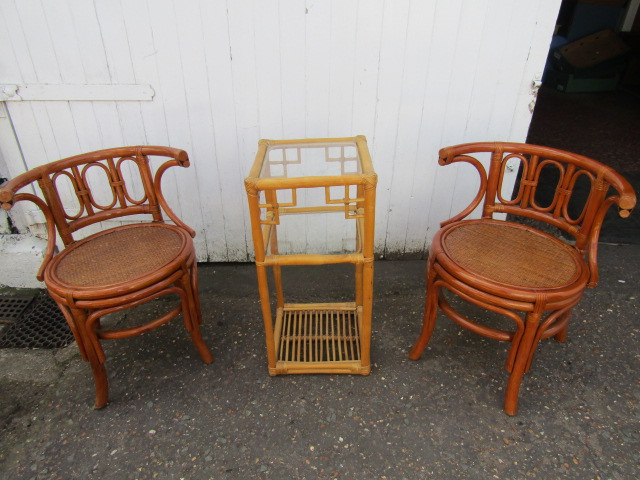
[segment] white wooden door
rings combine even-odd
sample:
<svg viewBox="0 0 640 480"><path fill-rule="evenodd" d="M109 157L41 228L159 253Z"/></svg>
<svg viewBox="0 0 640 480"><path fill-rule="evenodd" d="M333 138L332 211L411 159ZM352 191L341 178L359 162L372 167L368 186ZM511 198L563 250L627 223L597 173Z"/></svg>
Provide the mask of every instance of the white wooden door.
<svg viewBox="0 0 640 480"><path fill-rule="evenodd" d="M0 184L25 170L24 163L19 144L13 128L7 107L3 102L0 102ZM27 232L29 225L27 218L27 209L23 206L16 206L11 214L0 208L0 235L14 234L18 232ZM7 162L7 158L12 161Z"/></svg>
<svg viewBox="0 0 640 480"><path fill-rule="evenodd" d="M376 223L376 252L387 257L423 254L440 222L471 199L475 177L468 171L437 167L437 149L455 143L485 140L524 141L530 120L531 82L542 71L561 0L334 0L328 1L276 0L171 0L83 1L0 0L0 42L5 48L0 60L0 84L24 86L150 86L154 93L152 100L65 98L6 102L25 159L16 158L3 143L0 147L12 173L73 154L108 147L137 144L168 145L188 150L193 166L170 177L167 186L178 214L197 231L198 259L205 261L246 261L253 256L243 179L253 161L259 138L294 138L366 135L379 179ZM343 249L341 234L326 233L305 238L316 251Z"/></svg>

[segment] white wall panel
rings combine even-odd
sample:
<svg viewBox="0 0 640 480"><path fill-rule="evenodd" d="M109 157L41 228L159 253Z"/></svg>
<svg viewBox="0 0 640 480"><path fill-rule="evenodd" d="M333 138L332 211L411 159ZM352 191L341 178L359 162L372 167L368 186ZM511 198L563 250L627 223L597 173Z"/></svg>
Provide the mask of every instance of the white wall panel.
<svg viewBox="0 0 640 480"><path fill-rule="evenodd" d="M437 164L437 150L442 146L444 141L450 141L444 136L457 133L460 127L455 125L451 132L446 130L446 125L451 83L455 66L456 39L460 28L459 22L462 5L460 1L445 2L441 1L435 3L434 18L432 28L426 32L424 41L428 42L427 73L424 85L424 94L422 122L418 138L418 151L413 174L412 184L407 186L411 193L404 251L386 253L400 253L420 251L428 247L428 236L433 236L442 218L442 210L438 204L442 201L446 202L450 197L450 191L436 192L437 184L436 179L439 170Z"/></svg>
<svg viewBox="0 0 640 480"><path fill-rule="evenodd" d="M221 260L239 261L246 260L249 249L247 245L248 218L245 224L245 199L244 188L237 184L242 180L235 108L235 98L232 65L232 54L229 43L228 18L226 14L226 5L222 2L205 2L201 9L201 28L203 32L203 43L206 47L204 60L207 66L208 90L205 94L210 106L213 123L213 135L216 149L212 152L216 160L217 171L214 177L207 179L210 183L209 192L220 197L219 206L212 211L214 227L213 234L219 235L225 255L211 260Z"/></svg>
<svg viewBox="0 0 640 480"><path fill-rule="evenodd" d="M372 150L377 153L371 158L381 157L385 160L374 164L378 177L375 244L379 246L384 245L386 250L386 242L389 238L387 231L390 216L396 213L389 208L394 171L404 159L398 159L396 154L398 145L398 128L400 120L400 112L403 96L402 85L407 46L407 27L410 4L408 0L395 2L385 2L381 35L378 80L376 92L377 103L373 136L370 142Z"/></svg>
<svg viewBox="0 0 640 480"><path fill-rule="evenodd" d="M278 5L279 15L278 31L279 35L279 67L273 64L270 70L280 69L280 76L279 95L281 102L280 110L282 118L283 138L305 138L306 134L305 116L306 108L306 81L305 63L306 55L305 35L307 10L304 3L299 0L281 0ZM260 72L260 79L269 72Z"/></svg>
<svg viewBox="0 0 640 480"><path fill-rule="evenodd" d="M37 0L0 0L0 35L7 53L0 58L0 83L21 84L151 85L156 93L152 101L59 101L7 102L8 121L1 124L14 127L28 168L84 151L123 145L158 144L187 149L193 166L168 174L165 184L170 203L184 220L196 229L199 259L213 261L243 261L252 257L252 249L243 180L253 160L259 139L366 135L378 175L376 251L389 257L423 253L440 222L468 202L477 183L472 170L437 167L437 149L449 144L487 140L524 141L529 123L530 82L542 69L561 0L336 0L319 2L291 0L113 0L44 2ZM344 227L334 228L330 221L320 217L302 220L303 234L284 229L280 241L296 250L343 250ZM8 141L0 147L11 174L25 168Z"/></svg>
<svg viewBox="0 0 640 480"><path fill-rule="evenodd" d="M410 194L410 189L416 182L419 192L425 190L427 174L416 176L417 164L425 161L425 157L418 155L420 133L425 114L425 90L424 86L429 69L429 61L415 62L403 62L401 85L402 96L398 113L396 138L394 148L394 164L391 175L390 192L406 190ZM415 196L407 194L405 195L390 195L387 212L380 212L387 220L383 230L385 250L396 254L405 252L407 248L407 231L411 222L415 221L411 207ZM405 58L428 58L431 39L430 35L433 30L435 18L434 12L435 4L427 2L416 2L409 6L407 23ZM418 252L423 248L425 231L417 232L422 244L418 244ZM428 167L433 168L432 163Z"/></svg>
<svg viewBox="0 0 640 480"><path fill-rule="evenodd" d="M474 74L479 50L479 39L482 35L485 2L474 0L459 1L447 2L446 23L456 22L455 48L451 54L447 71L449 75L446 79L441 77L439 81L443 82L438 90L445 92L444 102L440 102L442 128L439 143L442 146L466 142L464 128L470 108L471 96L476 79ZM436 168L431 176L435 180L432 186L432 202L429 212L429 226L434 226L452 216L452 202L457 198L455 194L458 166L443 168ZM437 154L437 147L433 154ZM475 180L472 174L470 179Z"/></svg>

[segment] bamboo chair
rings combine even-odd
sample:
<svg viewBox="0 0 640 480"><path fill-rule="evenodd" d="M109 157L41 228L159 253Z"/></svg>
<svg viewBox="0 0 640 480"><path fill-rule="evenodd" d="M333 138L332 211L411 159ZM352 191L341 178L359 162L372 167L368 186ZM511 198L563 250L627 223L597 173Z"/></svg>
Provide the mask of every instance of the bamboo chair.
<svg viewBox="0 0 640 480"><path fill-rule="evenodd" d="M587 287L594 287L598 281L597 256L598 237L605 214L611 205L617 204L621 218L628 217L637 200L630 184L612 169L587 157L546 147L512 143L474 143L443 148L439 153L439 165L467 162L476 168L480 176L480 186L474 201L460 213L442 224L431 245L427 270L427 294L422 331L409 356L415 360L419 359L430 339L435 325L438 307L455 322L476 333L494 339L511 342L505 368L510 373L503 410L510 416L517 413L519 387L524 373L530 369L535 350L540 340L554 336L558 342L565 342L571 309L578 303ZM466 317L454 309L441 293L443 288L471 303L505 316L514 322L514 330L506 331L483 325ZM576 241L569 243L531 226L492 218L499 213L533 219L563 230ZM521 178L512 200L504 199L501 192L507 162L521 162ZM536 191L544 186L540 174L552 170L558 178L553 199L549 205L540 205ZM578 201L576 215L576 182L589 184L588 198L583 202ZM469 220L464 219L482 203L481 219ZM477 158L478 154L490 156L489 173Z"/></svg>
<svg viewBox="0 0 640 480"><path fill-rule="evenodd" d="M140 334L160 326L182 313L185 325L203 361L208 364L214 359L203 340L200 329L202 319L199 302L195 253L192 238L196 233L181 221L168 206L161 189L162 176L167 169L174 166L189 167L189 161L186 151L166 147L146 146L107 149L59 160L30 170L9 181L0 190L0 204L6 211L19 201L30 201L36 204L45 216L48 234L48 247L36 278L45 283L49 293L59 306L73 333L83 359L91 364L96 389L95 408L103 408L108 402L108 382L105 366L105 354L99 340L125 338ZM140 305L167 294L176 294L180 299L178 306L156 319L135 327L111 330L101 328L101 318L105 315ZM133 215L145 218L147 223L134 223L108 228L78 240L73 237L78 230L91 226L95 229L106 220ZM154 175L151 169L149 156L166 157ZM35 182L40 188L43 198L20 190ZM56 230L65 248L56 255ZM164 223L163 211L175 225Z"/></svg>

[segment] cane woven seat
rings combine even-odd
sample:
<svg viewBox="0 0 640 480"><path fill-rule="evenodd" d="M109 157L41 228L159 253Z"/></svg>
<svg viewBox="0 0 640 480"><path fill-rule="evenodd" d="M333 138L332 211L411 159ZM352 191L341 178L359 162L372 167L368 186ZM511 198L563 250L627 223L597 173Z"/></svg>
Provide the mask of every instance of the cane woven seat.
<svg viewBox="0 0 640 480"><path fill-rule="evenodd" d="M573 248L560 240L538 231L531 230L521 225L502 221L482 220L461 222L453 225L443 233L441 240L444 251L451 260L470 274L494 282L512 286L536 289L559 288L575 282L584 266L584 262Z"/></svg>
<svg viewBox="0 0 640 480"><path fill-rule="evenodd" d="M51 272L52 278L69 287L102 287L122 283L129 283L160 271L178 258L184 250L188 241L186 232L166 224L140 224L125 228L102 232L87 238L64 250L54 261Z"/></svg>

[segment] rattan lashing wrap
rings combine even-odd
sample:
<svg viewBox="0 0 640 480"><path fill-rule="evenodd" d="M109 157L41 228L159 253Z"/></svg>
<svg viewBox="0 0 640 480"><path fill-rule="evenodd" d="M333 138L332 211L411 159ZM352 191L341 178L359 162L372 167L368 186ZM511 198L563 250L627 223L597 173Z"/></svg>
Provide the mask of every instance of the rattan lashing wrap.
<svg viewBox="0 0 640 480"><path fill-rule="evenodd" d="M475 223L462 223L448 232L443 240L444 249L452 260L468 271L503 284L533 288L552 288L566 285L576 278L579 268L575 254L570 246L560 241L507 222L485 222Z"/></svg>
<svg viewBox="0 0 640 480"><path fill-rule="evenodd" d="M55 272L57 278L66 284L81 287L95 287L115 284L133 280L158 269L170 262L180 252L183 242L183 236L177 231L158 224L152 225L147 224L124 229L116 229L73 248L65 250Z"/></svg>

